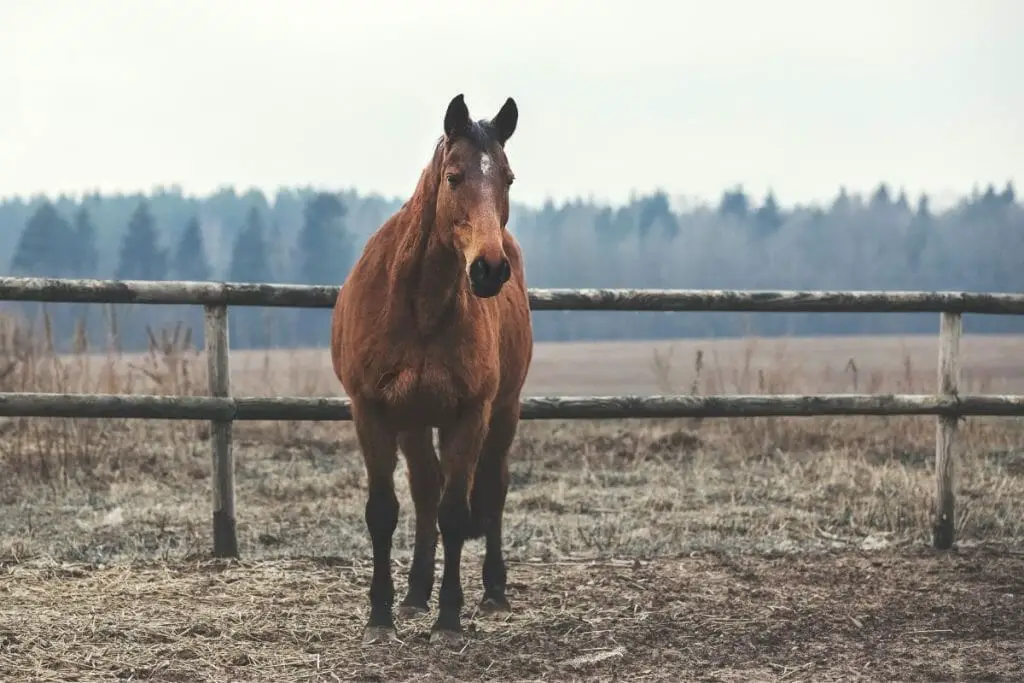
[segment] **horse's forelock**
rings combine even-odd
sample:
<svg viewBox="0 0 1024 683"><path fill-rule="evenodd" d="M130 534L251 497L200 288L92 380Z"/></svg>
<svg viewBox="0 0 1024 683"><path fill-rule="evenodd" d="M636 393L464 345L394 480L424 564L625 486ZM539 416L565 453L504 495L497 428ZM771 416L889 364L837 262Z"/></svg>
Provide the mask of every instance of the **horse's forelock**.
<svg viewBox="0 0 1024 683"><path fill-rule="evenodd" d="M490 122L484 119L477 121L471 121L468 128L459 133L452 138L442 134L437 145L447 151L458 139L467 140L480 151L487 152L491 145L498 142L497 134Z"/></svg>

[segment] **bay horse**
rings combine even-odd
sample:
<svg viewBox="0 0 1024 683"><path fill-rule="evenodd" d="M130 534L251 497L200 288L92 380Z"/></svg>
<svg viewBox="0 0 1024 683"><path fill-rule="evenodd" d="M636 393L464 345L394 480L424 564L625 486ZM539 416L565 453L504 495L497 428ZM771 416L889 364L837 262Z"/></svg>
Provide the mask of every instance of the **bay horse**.
<svg viewBox="0 0 1024 683"><path fill-rule="evenodd" d="M464 604L460 567L463 544L469 539L485 537L481 612L509 611L502 537L502 518L508 487L508 454L519 423L521 393L533 355L533 337L521 249L507 227L513 174L504 147L516 128L519 109L510 97L491 120L472 120L461 93L450 101L444 117L442 133L411 197L373 234L341 287L332 315L331 352L334 371L348 396L369 485L364 517L372 543L373 573L369 592L370 612L362 640L367 643L396 638L392 606L395 592L390 566L392 539L400 511L393 478L399 449L405 457L416 518L413 557L408 576L408 590L398 610L402 618L426 612L433 587L438 528L442 539L444 566L430 642L458 643L462 636L460 612ZM433 428L438 429L439 458L433 443Z"/></svg>

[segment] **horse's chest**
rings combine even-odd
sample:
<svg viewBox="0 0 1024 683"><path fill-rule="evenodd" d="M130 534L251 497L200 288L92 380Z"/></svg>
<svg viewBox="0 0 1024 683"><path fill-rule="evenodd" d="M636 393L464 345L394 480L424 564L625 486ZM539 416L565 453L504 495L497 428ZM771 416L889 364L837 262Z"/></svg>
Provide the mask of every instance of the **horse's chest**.
<svg viewBox="0 0 1024 683"><path fill-rule="evenodd" d="M481 397L496 388L497 367L495 363L484 362L484 357L473 354L472 350L455 346L448 348L427 347L407 350L389 368L383 369L377 388L380 397L395 413L432 422L443 422L446 416L457 411L461 403Z"/></svg>

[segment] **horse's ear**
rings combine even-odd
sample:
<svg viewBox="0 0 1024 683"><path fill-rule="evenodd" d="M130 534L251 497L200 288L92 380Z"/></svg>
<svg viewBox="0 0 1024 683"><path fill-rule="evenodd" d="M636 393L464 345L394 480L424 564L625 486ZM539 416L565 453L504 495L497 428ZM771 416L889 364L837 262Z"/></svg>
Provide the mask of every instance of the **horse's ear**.
<svg viewBox="0 0 1024 683"><path fill-rule="evenodd" d="M496 133L500 144L504 145L507 140L512 136L516 129L518 118L518 108L513 98L509 97L505 102L499 111L490 122Z"/></svg>
<svg viewBox="0 0 1024 683"><path fill-rule="evenodd" d="M453 98L450 102L447 109L444 120L444 132L449 138L454 137L468 130L471 124L467 106L464 101L464 96L460 93Z"/></svg>

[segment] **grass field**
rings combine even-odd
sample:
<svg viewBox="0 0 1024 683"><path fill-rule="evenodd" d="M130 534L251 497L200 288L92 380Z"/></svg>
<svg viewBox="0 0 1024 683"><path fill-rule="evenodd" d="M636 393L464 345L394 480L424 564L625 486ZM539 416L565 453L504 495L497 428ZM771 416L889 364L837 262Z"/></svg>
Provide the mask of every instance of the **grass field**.
<svg viewBox="0 0 1024 683"><path fill-rule="evenodd" d="M237 489L242 562L210 562L209 446L204 423L19 419L0 422L0 680L553 680L1012 680L1024 664L1024 421L1009 418L965 420L958 467L958 549L942 555L929 551L935 426L928 418L748 419L524 423L514 449L505 529L513 614L506 618L476 616L482 544L471 542L464 557L468 642L458 651L428 645L429 618L399 623L400 644L364 647L359 640L366 610L370 550L363 520L364 476L350 425L297 423L236 424ZM936 338L839 338L539 345L528 385L529 394L905 392L934 391ZM0 390L205 393L205 360L180 336L156 334L151 354L54 356L44 338L12 323L0 330ZM338 394L325 350L233 353L233 387L238 394ZM964 391L1024 394L1021 337L968 337L963 342ZM403 590L413 534L407 483L398 475L402 514L395 538L395 584Z"/></svg>

